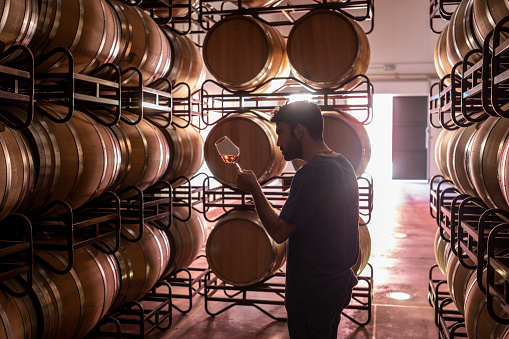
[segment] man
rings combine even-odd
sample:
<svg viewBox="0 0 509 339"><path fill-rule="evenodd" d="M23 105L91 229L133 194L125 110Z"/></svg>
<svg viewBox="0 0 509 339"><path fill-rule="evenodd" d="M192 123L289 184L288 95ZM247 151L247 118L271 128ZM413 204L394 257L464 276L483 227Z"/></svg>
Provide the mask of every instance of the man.
<svg viewBox="0 0 509 339"><path fill-rule="evenodd" d="M279 215L271 206L264 194L253 172L248 170L239 171L237 178L239 188L252 194L257 212L269 235L279 244L287 240L287 255L285 304L288 314L288 327L291 338L336 338L342 310L349 304L353 287L357 284L357 279L351 268L356 262L358 255L358 231L359 209L357 179L351 164L341 155L331 150L323 141L323 118L319 107L312 102L301 101L290 103L275 109L271 122L276 123L277 143L287 161L299 158L307 162L296 173L293 179L289 196Z"/></svg>

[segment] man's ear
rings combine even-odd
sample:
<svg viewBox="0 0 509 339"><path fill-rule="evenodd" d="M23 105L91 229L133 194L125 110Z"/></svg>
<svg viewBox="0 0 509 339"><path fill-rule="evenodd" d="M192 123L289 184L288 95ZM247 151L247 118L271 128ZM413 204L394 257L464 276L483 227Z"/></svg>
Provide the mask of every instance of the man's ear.
<svg viewBox="0 0 509 339"><path fill-rule="evenodd" d="M294 129L294 132L295 136L298 140L302 140L302 138L304 134L304 126L301 124L297 124Z"/></svg>

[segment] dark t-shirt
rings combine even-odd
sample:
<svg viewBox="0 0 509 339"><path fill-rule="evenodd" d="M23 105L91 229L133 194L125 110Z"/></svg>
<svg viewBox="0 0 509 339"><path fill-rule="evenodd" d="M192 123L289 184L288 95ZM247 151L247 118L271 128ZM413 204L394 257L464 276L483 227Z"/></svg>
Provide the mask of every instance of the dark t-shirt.
<svg viewBox="0 0 509 339"><path fill-rule="evenodd" d="M293 179L289 196L280 214L280 218L297 227L287 242L286 296L285 301L287 310L300 313L305 312L336 312L342 310L345 295L350 295L352 287L357 284L357 280L351 269L357 260L359 249L358 226L359 219L358 186L356 176L351 165L341 154L336 157L318 156L298 170Z"/></svg>

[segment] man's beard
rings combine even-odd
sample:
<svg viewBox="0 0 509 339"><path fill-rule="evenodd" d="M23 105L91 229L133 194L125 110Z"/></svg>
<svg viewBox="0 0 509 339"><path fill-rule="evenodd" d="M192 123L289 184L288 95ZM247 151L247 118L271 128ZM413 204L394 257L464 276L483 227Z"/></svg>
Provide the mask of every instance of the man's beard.
<svg viewBox="0 0 509 339"><path fill-rule="evenodd" d="M292 135L291 141L290 143L287 147L283 149L281 147L282 153L283 151L284 158L286 161L290 161L296 159L302 159L302 143L297 140L293 134Z"/></svg>

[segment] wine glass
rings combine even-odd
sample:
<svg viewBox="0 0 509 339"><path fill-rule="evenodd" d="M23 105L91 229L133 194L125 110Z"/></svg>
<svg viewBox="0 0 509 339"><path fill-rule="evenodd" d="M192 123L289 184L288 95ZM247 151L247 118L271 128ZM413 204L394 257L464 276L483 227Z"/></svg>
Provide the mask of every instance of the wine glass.
<svg viewBox="0 0 509 339"><path fill-rule="evenodd" d="M234 164L238 167L239 171L241 168L238 163L238 159L240 155L240 150L227 136L223 136L215 142L215 145L219 154L221 158L225 163Z"/></svg>

